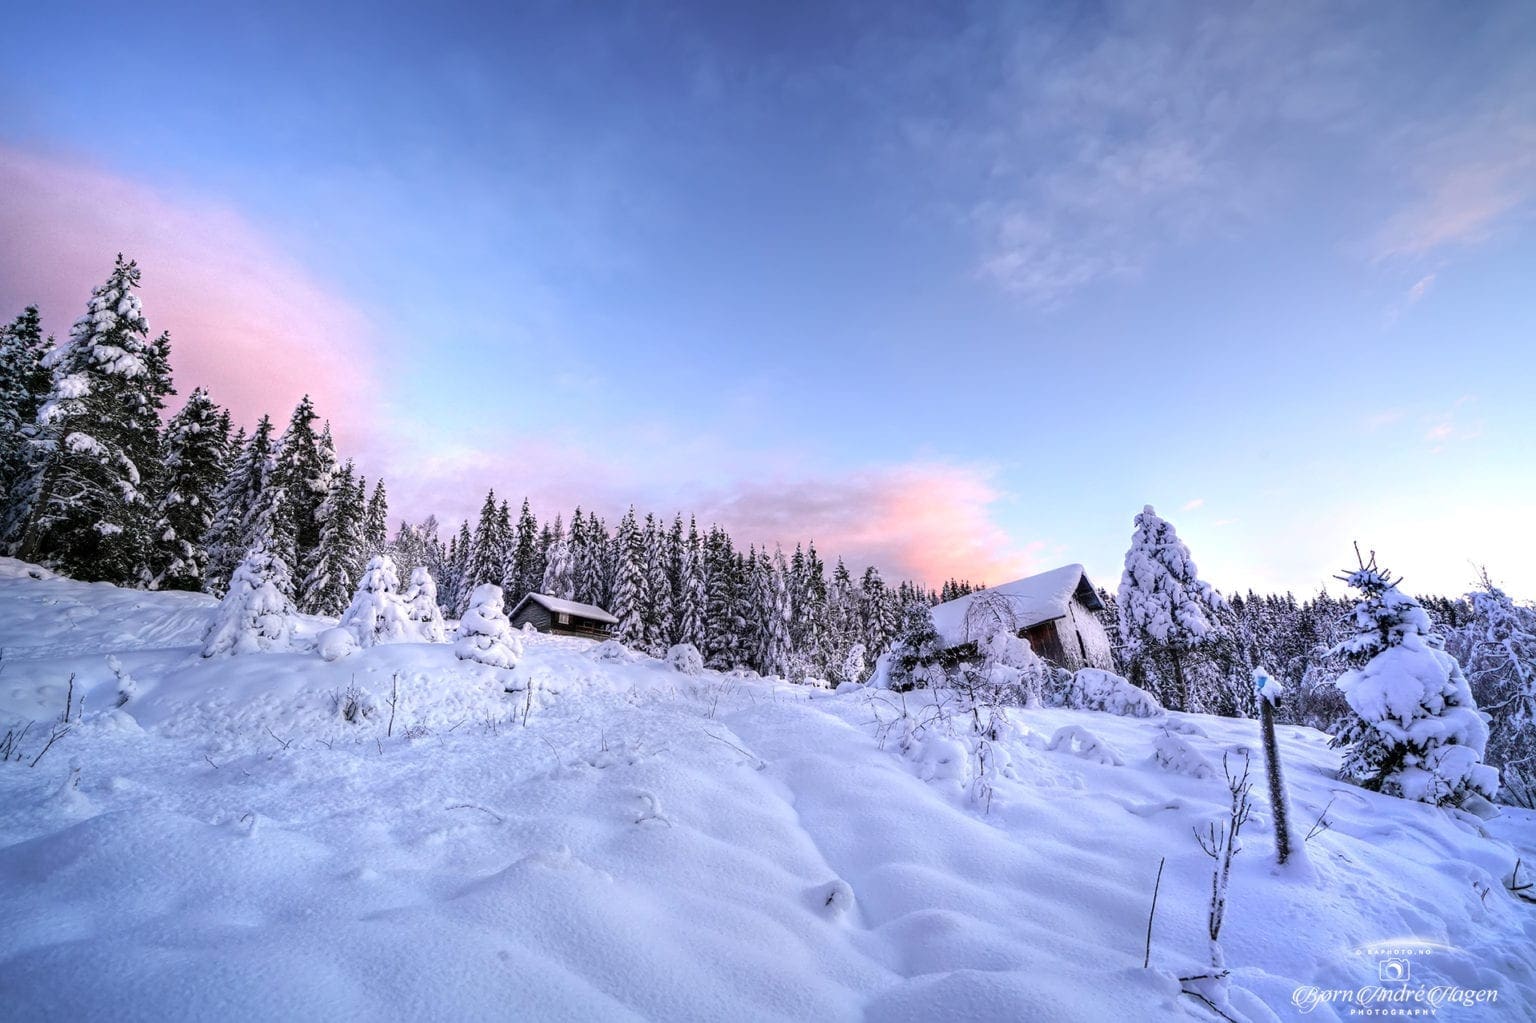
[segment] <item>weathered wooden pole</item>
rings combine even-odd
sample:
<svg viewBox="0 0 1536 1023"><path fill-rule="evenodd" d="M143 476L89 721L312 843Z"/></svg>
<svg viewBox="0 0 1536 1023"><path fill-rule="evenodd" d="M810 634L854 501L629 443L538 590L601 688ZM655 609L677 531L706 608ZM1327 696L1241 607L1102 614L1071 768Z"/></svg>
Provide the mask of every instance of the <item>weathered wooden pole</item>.
<svg viewBox="0 0 1536 1023"><path fill-rule="evenodd" d="M1283 695L1283 686L1261 667L1253 670L1253 680L1257 691L1269 794L1275 834L1277 861L1283 866L1291 856L1291 838L1288 819L1288 807L1283 780L1274 720L1275 711Z"/></svg>

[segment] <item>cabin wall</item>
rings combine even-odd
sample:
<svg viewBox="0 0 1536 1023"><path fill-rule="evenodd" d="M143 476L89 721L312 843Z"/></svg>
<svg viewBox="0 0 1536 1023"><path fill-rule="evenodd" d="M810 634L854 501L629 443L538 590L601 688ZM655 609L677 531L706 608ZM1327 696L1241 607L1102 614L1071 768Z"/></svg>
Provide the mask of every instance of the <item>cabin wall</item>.
<svg viewBox="0 0 1536 1023"><path fill-rule="evenodd" d="M526 623L532 623L536 629L542 632L550 632L553 624L552 614L546 608L531 599L524 604L510 620L513 629L519 629Z"/></svg>
<svg viewBox="0 0 1536 1023"><path fill-rule="evenodd" d="M1092 667L1113 671L1113 659L1110 640L1099 618L1078 600L1074 599L1068 605L1068 615L1054 622L1064 655L1061 665L1074 671L1084 667Z"/></svg>

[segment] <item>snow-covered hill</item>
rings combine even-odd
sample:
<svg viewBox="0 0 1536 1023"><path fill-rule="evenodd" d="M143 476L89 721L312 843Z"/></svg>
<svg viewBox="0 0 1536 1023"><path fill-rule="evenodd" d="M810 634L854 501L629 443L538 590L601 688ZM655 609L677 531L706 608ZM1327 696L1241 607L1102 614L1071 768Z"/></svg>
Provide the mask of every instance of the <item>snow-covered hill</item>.
<svg viewBox="0 0 1536 1023"><path fill-rule="evenodd" d="M331 663L301 652L203 660L196 649L214 603L197 595L139 593L57 579L13 561L0 561L0 728L36 721L0 774L0 1008L13 1019L958 1019L1129 1020L1215 1017L1180 991L1178 976L1203 969L1210 868L1191 831L1226 814L1221 758L1251 751L1261 779L1255 723L1182 715L1143 719L1067 710L1013 710L1007 738L983 747L938 725L914 732L925 701L859 690L834 694L768 680L681 674L654 659L597 660L590 642L527 636L523 667L546 695L531 707L503 693L490 668L456 660L448 645L380 646ZM1296 992L1375 988L1385 962L1405 958L1418 983L1496 992L1496 1003L1440 1006L1440 1019L1536 1019L1536 909L1505 890L1519 856L1525 881L1536 872L1536 818L1514 810L1489 823L1361 791L1333 780L1338 758L1316 731L1282 728L1282 745L1301 833L1323 816L1301 869L1277 872L1263 784L1236 863L1223 940L1236 1008L1248 1019L1346 1019L1347 1004L1297 1005ZM71 675L81 719L30 767L64 709ZM1159 858L1166 857L1147 970L1141 964Z"/></svg>

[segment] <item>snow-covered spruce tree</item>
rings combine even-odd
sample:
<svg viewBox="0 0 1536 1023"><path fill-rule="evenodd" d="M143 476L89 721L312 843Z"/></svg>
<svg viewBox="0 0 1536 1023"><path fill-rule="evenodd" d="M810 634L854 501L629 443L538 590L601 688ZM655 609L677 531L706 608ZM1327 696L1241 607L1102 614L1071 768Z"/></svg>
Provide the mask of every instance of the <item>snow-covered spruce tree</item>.
<svg viewBox="0 0 1536 1023"><path fill-rule="evenodd" d="M196 388L182 409L169 421L164 438L163 486L159 499L151 551L152 589L197 591L203 589L207 576L208 552L205 543L214 518L218 490L223 480L229 424L229 414L211 401L203 388Z"/></svg>
<svg viewBox="0 0 1536 1023"><path fill-rule="evenodd" d="M645 604L642 610L643 634L642 648L653 656L662 657L668 648L673 626L672 585L668 569L665 538L654 516L648 514L642 533L643 564L642 569L645 579Z"/></svg>
<svg viewBox="0 0 1536 1023"><path fill-rule="evenodd" d="M539 557L539 530L536 518L532 513L528 499L525 497L515 526L512 530L505 569L504 589L515 601L536 590L542 582L543 570Z"/></svg>
<svg viewBox="0 0 1536 1023"><path fill-rule="evenodd" d="M848 649L837 673L839 681L861 683L865 680L868 673L868 669L865 659L865 649L862 643L856 642Z"/></svg>
<svg viewBox="0 0 1536 1023"><path fill-rule="evenodd" d="M866 568L862 580L859 606L862 628L862 640L865 644L867 652L879 656L895 637L898 628L895 603L878 570L871 566Z"/></svg>
<svg viewBox="0 0 1536 1023"><path fill-rule="evenodd" d="M377 555L366 564L353 599L338 623L353 633L359 647L365 648L377 645L406 641L413 638L405 603L401 596L398 575L392 559L387 555Z"/></svg>
<svg viewBox="0 0 1536 1023"><path fill-rule="evenodd" d="M569 541L563 536L554 540L550 548L545 571L540 588L540 592L558 599L567 600L575 600L575 588L573 566Z"/></svg>
<svg viewBox="0 0 1536 1023"><path fill-rule="evenodd" d="M376 482L372 493L367 502L363 524L363 538L365 550L369 558L385 553L388 546L388 506L384 481L381 479Z"/></svg>
<svg viewBox="0 0 1536 1023"><path fill-rule="evenodd" d="M736 594L740 584L738 577L738 561L728 536L716 525L711 529L704 546L705 576L704 645L700 648L709 668L726 671L739 661L740 637L744 622L739 616Z"/></svg>
<svg viewBox="0 0 1536 1023"><path fill-rule="evenodd" d="M1207 583L1201 580L1187 546L1180 540L1171 524L1162 520L1149 504L1138 514L1117 597L1121 641L1133 683L1153 693L1169 709L1199 711L1206 709L1200 693L1216 667L1208 654L1223 636L1216 616L1226 608L1226 601Z"/></svg>
<svg viewBox="0 0 1536 1023"><path fill-rule="evenodd" d="M274 555L262 544L258 543L234 571L206 638L202 653L204 657L288 650L296 610L287 594L291 589L286 562Z"/></svg>
<svg viewBox="0 0 1536 1023"><path fill-rule="evenodd" d="M328 496L317 511L321 526L320 540L311 562L312 567L303 584L300 604L307 613L332 617L341 617L352 601L354 580L359 578L365 564L363 526L364 507L361 490L350 459L334 475Z"/></svg>
<svg viewBox="0 0 1536 1023"><path fill-rule="evenodd" d="M1497 770L1481 763L1489 733L1458 663L1444 650L1442 640L1433 634L1430 618L1417 601L1398 590L1398 581L1376 566L1374 552L1368 561L1360 557L1359 568L1337 577L1359 592L1351 620L1354 632L1331 651L1353 665L1336 680L1353 713L1336 732L1333 745L1347 748L1342 773L1367 789L1435 805L1465 805L1478 810L1477 799L1493 800L1498 788Z"/></svg>
<svg viewBox="0 0 1536 1023"><path fill-rule="evenodd" d="M776 549L771 560L765 549L759 554L761 590L758 595L760 620L759 637L759 671L764 675L775 675L788 678L792 675L793 649L790 628L791 605L787 580L787 566L782 551Z"/></svg>
<svg viewBox="0 0 1536 1023"><path fill-rule="evenodd" d="M151 344L138 295L139 273L136 264L119 256L110 278L94 290L86 315L73 326L70 340L47 357L52 376L49 396L38 413L39 455L29 487L30 504L18 551L23 559L44 563L78 579L126 584L142 582L146 572L152 507L145 486L157 455L158 413L170 388L163 341Z"/></svg>
<svg viewBox="0 0 1536 1023"><path fill-rule="evenodd" d="M643 615L646 599L643 539L632 507L621 521L613 542L616 568L610 612L619 620L613 631L615 639L626 646L637 649L642 648L646 637Z"/></svg>
<svg viewBox="0 0 1536 1023"><path fill-rule="evenodd" d="M258 522L261 509L271 502L265 500L271 488L272 474L275 464L275 454L272 422L263 415L249 439L237 448L230 467L217 496L214 518L207 535L208 563L205 585L206 592L222 596L233 572L259 537Z"/></svg>
<svg viewBox="0 0 1536 1023"><path fill-rule="evenodd" d="M506 540L505 501L498 507L493 491L488 491L480 512L466 559L460 592L461 602L459 608L461 614L467 611L473 594L479 586L488 583L501 584L506 556Z"/></svg>
<svg viewBox="0 0 1536 1023"><path fill-rule="evenodd" d="M470 660L507 670L515 667L522 654L522 643L515 634L505 613L502 589L495 584L480 584L472 593L458 629L454 652L459 659Z"/></svg>
<svg viewBox="0 0 1536 1023"><path fill-rule="evenodd" d="M903 692L918 688L936 688L944 686L946 673L941 661L943 642L936 629L930 609L926 605L913 604L908 607L898 635L891 649L888 673L891 690Z"/></svg>
<svg viewBox="0 0 1536 1023"><path fill-rule="evenodd" d="M416 638L423 642L440 643L446 640L446 629L438 601L438 590L429 569L423 565L412 569L404 596L407 619Z"/></svg>
<svg viewBox="0 0 1536 1023"><path fill-rule="evenodd" d="M1474 613L1465 631L1465 673L1479 707L1490 715L1487 761L1503 770L1503 798L1525 805L1536 795L1536 610L1515 604L1489 577L1485 568L1480 574L1476 590L1467 595Z"/></svg>
<svg viewBox="0 0 1536 1023"><path fill-rule="evenodd" d="M696 528L691 528L682 553L675 616L675 638L678 644L691 645L702 652L704 647L705 611L707 601L706 586L703 574L702 547Z"/></svg>
<svg viewBox="0 0 1536 1023"><path fill-rule="evenodd" d="M25 484L33 472L38 413L47 399L51 386L51 376L45 361L53 339L44 339L37 307L29 306L10 324L0 328L0 542L9 542L25 517Z"/></svg>
<svg viewBox="0 0 1536 1023"><path fill-rule="evenodd" d="M320 528L319 509L329 494L335 463L335 455L315 429L317 416L311 399L306 394L296 406L278 445L272 481L278 497L270 512L273 550L286 560L295 578L302 579L312 570L312 558L319 544Z"/></svg>

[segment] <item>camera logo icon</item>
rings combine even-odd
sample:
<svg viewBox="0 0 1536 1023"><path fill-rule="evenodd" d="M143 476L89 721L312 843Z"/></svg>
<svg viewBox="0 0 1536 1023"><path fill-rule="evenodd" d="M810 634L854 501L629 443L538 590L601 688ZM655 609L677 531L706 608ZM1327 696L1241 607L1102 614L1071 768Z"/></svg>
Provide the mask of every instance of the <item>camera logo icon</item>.
<svg viewBox="0 0 1536 1023"><path fill-rule="evenodd" d="M1391 957L1380 960L1378 966L1379 981L1383 983L1407 983L1410 979L1410 963L1407 958L1397 957Z"/></svg>

